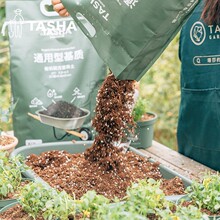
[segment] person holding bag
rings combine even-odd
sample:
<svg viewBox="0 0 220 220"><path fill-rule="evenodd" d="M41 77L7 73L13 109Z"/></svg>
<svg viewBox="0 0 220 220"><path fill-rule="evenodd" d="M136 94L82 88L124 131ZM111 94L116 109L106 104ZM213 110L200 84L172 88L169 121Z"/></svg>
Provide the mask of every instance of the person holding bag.
<svg viewBox="0 0 220 220"><path fill-rule="evenodd" d="M181 30L179 54L181 62L181 99L177 132L178 148L179 153L191 158L211 168L220 171L220 138L219 134L220 130L220 0L204 0L196 7L193 13Z"/></svg>
<svg viewBox="0 0 220 220"><path fill-rule="evenodd" d="M64 6L61 2L61 0L52 0L53 7L54 11L56 11L61 17L65 17L69 16L69 14L65 7Z"/></svg>
<svg viewBox="0 0 220 220"><path fill-rule="evenodd" d="M117 79L122 80L134 80L139 81L142 77L150 68L159 57L179 31L182 26L188 18L200 0L168 0L164 1L158 0L151 1L127 0L116 1L102 0L101 1L95 0L86 1L82 0L52 0L54 10L61 16L71 16L92 44L101 58L110 69ZM84 17L84 21L80 20Z"/></svg>

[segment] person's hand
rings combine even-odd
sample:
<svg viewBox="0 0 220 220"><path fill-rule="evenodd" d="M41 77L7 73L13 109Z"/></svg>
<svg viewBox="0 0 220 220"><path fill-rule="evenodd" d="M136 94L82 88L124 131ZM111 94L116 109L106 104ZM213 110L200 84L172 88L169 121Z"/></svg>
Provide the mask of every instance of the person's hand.
<svg viewBox="0 0 220 220"><path fill-rule="evenodd" d="M69 16L69 13L68 12L61 2L61 0L51 0L53 7L54 11L56 11L60 16L64 17Z"/></svg>

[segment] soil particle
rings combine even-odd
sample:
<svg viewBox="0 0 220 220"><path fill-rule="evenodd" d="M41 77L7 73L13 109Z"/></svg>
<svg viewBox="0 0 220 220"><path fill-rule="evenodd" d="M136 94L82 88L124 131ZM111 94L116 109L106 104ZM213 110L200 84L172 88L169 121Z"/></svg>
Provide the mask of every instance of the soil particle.
<svg viewBox="0 0 220 220"><path fill-rule="evenodd" d="M92 123L93 126L97 132L94 142L91 148L87 149L84 155L86 159L92 162L99 161L100 166L102 166L107 171L115 169L120 165L120 159L119 154L120 150L113 146L120 142L126 134L126 130L131 132L132 125L134 128L135 124L132 115L132 108L134 104L134 93L135 81L131 80L117 80L111 72L105 80L99 90L97 97L97 103L95 111L95 116Z"/></svg>

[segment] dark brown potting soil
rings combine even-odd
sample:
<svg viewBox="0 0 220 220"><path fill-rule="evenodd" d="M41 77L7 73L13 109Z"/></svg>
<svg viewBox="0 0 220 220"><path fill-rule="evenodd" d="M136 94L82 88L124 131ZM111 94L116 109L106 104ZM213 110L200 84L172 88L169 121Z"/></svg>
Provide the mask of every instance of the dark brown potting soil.
<svg viewBox="0 0 220 220"><path fill-rule="evenodd" d="M6 211L5 212L0 214L0 219L3 220L33 220L33 218L28 215L24 210L23 212L21 205L17 204L16 205L11 208L10 208ZM44 218L42 217L40 217L35 220L44 220Z"/></svg>
<svg viewBox="0 0 220 220"><path fill-rule="evenodd" d="M80 198L83 194L89 190L94 190L98 193L112 199L116 196L120 199L124 197L128 186L139 179L150 178L161 181L161 188L166 195L178 195L184 193L184 186L182 180L177 177L168 180L163 178L160 172L159 163L150 162L149 160L130 151L126 152L122 151L118 151L118 160L120 161L120 165L113 169L106 171L105 167L101 167L99 161L93 162L86 160L83 153L79 154L71 154L65 151L50 151L37 155L32 154L27 158L26 163L40 176L53 187L57 188L59 190L64 190L71 194L76 196L76 198ZM0 214L0 219L7 220L16 220L27 219L32 220L22 209L20 205L17 205L3 214ZM35 220L41 220L44 218L40 217Z"/></svg>
<svg viewBox="0 0 220 220"><path fill-rule="evenodd" d="M55 103L50 104L47 108L47 110L40 111L41 114L53 117L60 118L76 118L81 117L87 114L81 109L70 103L60 100L62 101L58 101Z"/></svg>
<svg viewBox="0 0 220 220"><path fill-rule="evenodd" d="M97 132L93 145L84 154L86 159L92 162L99 161L100 165L107 171L114 169L117 169L121 161L120 160L119 153L118 149L114 147L115 143L119 142L125 137L126 133L125 131L131 131L131 128L135 126L135 124L132 115L132 109L134 102L134 90L135 82L132 80L117 80L111 72L105 80L99 90L97 97L97 102L95 112L95 117L92 124Z"/></svg>
<svg viewBox="0 0 220 220"><path fill-rule="evenodd" d="M184 190L184 186L182 180L178 178L176 178L169 180L164 180L160 172L159 164L150 162L149 160L130 151L126 153L118 149L117 160L119 165L114 167L114 169L106 170L106 167L101 165L99 161L93 162L86 160L83 153L79 154L71 154L65 151L51 151L45 152L40 155L30 155L27 159L27 164L40 176L53 187L57 188L59 191L64 190L71 195L75 194L76 198L80 198L85 193L90 190L94 190L99 194L103 195L111 199L115 197L122 199L126 194L126 188L139 179L153 178L153 179L162 181L162 186L166 195L179 194L183 194Z"/></svg>

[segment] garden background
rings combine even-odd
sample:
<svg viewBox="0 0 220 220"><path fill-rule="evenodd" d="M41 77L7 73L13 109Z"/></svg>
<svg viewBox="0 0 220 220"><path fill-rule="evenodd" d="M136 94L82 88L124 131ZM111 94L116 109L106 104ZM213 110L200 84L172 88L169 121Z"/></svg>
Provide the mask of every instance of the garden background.
<svg viewBox="0 0 220 220"><path fill-rule="evenodd" d="M154 126L154 140L171 148L177 151L176 132L178 115L180 96L180 89L179 85L180 81L180 62L178 56L178 50L179 34L178 34L151 68L140 81L140 95L146 99L149 107L147 111L155 112L158 116L157 122ZM0 130L6 131L8 130L12 130L12 120L10 115L11 101L10 72L9 69L10 64L9 53L9 44L7 37L3 37L0 33ZM5 17L5 0L0 0L0 30L1 30Z"/></svg>

